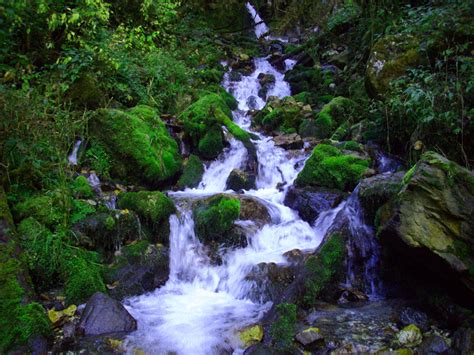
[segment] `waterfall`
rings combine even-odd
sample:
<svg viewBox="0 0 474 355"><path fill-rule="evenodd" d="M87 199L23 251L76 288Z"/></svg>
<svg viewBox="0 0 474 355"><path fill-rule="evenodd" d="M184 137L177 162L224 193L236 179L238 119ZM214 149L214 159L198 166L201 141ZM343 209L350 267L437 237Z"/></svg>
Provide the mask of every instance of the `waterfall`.
<svg viewBox="0 0 474 355"><path fill-rule="evenodd" d="M68 160L70 164L76 166L78 163L77 158L78 152L82 143L82 140L77 140L74 145L73 149L71 153L68 157Z"/></svg>

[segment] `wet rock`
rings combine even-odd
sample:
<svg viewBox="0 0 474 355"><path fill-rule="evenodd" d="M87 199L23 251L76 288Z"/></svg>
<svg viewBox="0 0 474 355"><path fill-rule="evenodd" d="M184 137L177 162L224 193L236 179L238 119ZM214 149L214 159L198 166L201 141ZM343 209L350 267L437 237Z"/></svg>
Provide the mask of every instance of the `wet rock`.
<svg viewBox="0 0 474 355"><path fill-rule="evenodd" d="M269 346L260 343L251 346L247 349L245 350L244 355L273 355L275 354L275 350Z"/></svg>
<svg viewBox="0 0 474 355"><path fill-rule="evenodd" d="M321 213L337 206L343 200L343 194L339 191L320 188L314 188L306 187L302 188L294 187L290 187L284 201L285 205L297 211L301 218L309 223L313 223L318 218Z"/></svg>
<svg viewBox="0 0 474 355"><path fill-rule="evenodd" d="M429 329L430 325L429 319L427 315L423 312L417 310L410 307L406 307L408 308L403 309L400 315L400 322L402 326L406 326L410 324L414 324L423 331L427 331Z"/></svg>
<svg viewBox="0 0 474 355"><path fill-rule="evenodd" d="M433 335L435 336L430 336L425 338L421 344L417 349L417 353L420 355L429 355L442 354L446 353L449 349L449 347L444 339L440 336Z"/></svg>
<svg viewBox="0 0 474 355"><path fill-rule="evenodd" d="M459 166L436 153L428 152L421 159L404 177L402 189L392 201L382 207L379 213L379 231L380 241L390 247L391 252L404 257L397 259L413 264L412 268L421 273L424 280L431 278L454 296L462 298L471 303L474 289L474 229L474 173Z"/></svg>
<svg viewBox="0 0 474 355"><path fill-rule="evenodd" d="M264 335L264 331L262 326L260 325L255 325L246 328L240 331L239 336L240 339L245 347L249 347L249 346L262 341Z"/></svg>
<svg viewBox="0 0 474 355"><path fill-rule="evenodd" d="M226 184L226 189L230 189L237 192L243 190L249 190L255 188L255 177L251 175L246 172L239 169L233 169L228 178Z"/></svg>
<svg viewBox="0 0 474 355"><path fill-rule="evenodd" d="M407 69L414 67L420 63L421 57L419 47L419 41L415 36L404 34L399 34L395 35L387 35L378 40L373 47L371 55L367 64L365 83L367 91L372 97L380 97L384 95L388 89L391 81L405 74Z"/></svg>
<svg viewBox="0 0 474 355"><path fill-rule="evenodd" d="M106 280L108 284L109 294L116 299L121 300L127 297L141 294L152 291L165 284L169 276L169 249L159 244L155 245L143 240L126 246L121 249L121 255L117 256L114 262L110 267L106 275Z"/></svg>
<svg viewBox="0 0 474 355"><path fill-rule="evenodd" d="M137 329L137 322L123 306L121 303L109 297L102 293L97 292L88 301L85 309L78 326L79 333L86 336L93 335L98 335L119 332L129 332Z"/></svg>
<svg viewBox="0 0 474 355"><path fill-rule="evenodd" d="M299 268L292 265L281 265L274 263L260 263L252 268L251 272L247 275L246 280L253 283L254 287L250 295L254 300L262 300L262 299L278 303L284 293L290 284L292 283Z"/></svg>
<svg viewBox="0 0 474 355"><path fill-rule="evenodd" d="M281 135L274 137L275 145L282 148L289 150L296 149L302 149L304 145L304 142L301 137L297 134L296 133L292 133L292 134Z"/></svg>
<svg viewBox="0 0 474 355"><path fill-rule="evenodd" d="M307 348L317 342L321 342L325 339L324 338L320 333L319 329L314 327L310 327L296 334L295 339L301 344L306 348Z"/></svg>
<svg viewBox="0 0 474 355"><path fill-rule="evenodd" d="M258 104L257 99L255 96L250 96L247 100L247 104L250 110L258 109L257 108Z"/></svg>
<svg viewBox="0 0 474 355"><path fill-rule="evenodd" d="M401 183L405 172L398 172L393 174L380 174L361 180L358 192L358 196L362 206L370 220L373 220L378 209L387 202L400 191Z"/></svg>
<svg viewBox="0 0 474 355"><path fill-rule="evenodd" d="M327 63L332 64L341 69L345 68L349 62L349 52L346 48L344 50L340 52L336 51L332 51L328 53L326 53L326 59Z"/></svg>
<svg viewBox="0 0 474 355"><path fill-rule="evenodd" d="M412 324L405 327L399 332L397 333L396 338L396 342L401 345L404 346L410 346L408 347L415 346L421 344L423 337L421 332L419 328Z"/></svg>
<svg viewBox="0 0 474 355"><path fill-rule="evenodd" d="M255 70L255 64L253 60L248 56L244 54L243 54L238 58L234 59L234 61L230 63L231 68L236 71L237 71L243 75L251 75Z"/></svg>
<svg viewBox="0 0 474 355"><path fill-rule="evenodd" d="M264 100L265 100L269 91L275 84L276 79L274 75L270 74L261 73L258 77L258 81L259 81L261 87L259 90L258 95Z"/></svg>
<svg viewBox="0 0 474 355"><path fill-rule="evenodd" d="M271 223L271 217L267 207L262 201L256 198L249 196L237 196L241 203L240 216L239 218L242 220L250 220L261 226Z"/></svg>
<svg viewBox="0 0 474 355"><path fill-rule="evenodd" d="M453 337L453 348L458 351L462 354L474 354L474 329L469 328L467 329L460 329L456 331Z"/></svg>

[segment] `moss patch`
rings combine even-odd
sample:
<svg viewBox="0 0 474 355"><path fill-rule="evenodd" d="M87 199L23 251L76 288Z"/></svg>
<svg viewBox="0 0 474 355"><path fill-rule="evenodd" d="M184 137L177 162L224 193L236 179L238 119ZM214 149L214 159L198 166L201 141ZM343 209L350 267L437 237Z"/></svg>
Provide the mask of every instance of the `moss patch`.
<svg viewBox="0 0 474 355"><path fill-rule="evenodd" d="M73 181L72 186L72 190L75 197L80 198L92 198L94 195L93 191L86 177L81 175L80 175Z"/></svg>
<svg viewBox="0 0 474 355"><path fill-rule="evenodd" d="M270 333L272 337L273 342L275 346L278 350L287 351L292 347L293 340L296 327L297 315L297 307L295 304L281 303L276 308L278 315L278 319L271 325L270 329Z"/></svg>
<svg viewBox="0 0 474 355"><path fill-rule="evenodd" d="M201 180L204 173L204 166L201 160L195 155L191 155L185 164L183 173L178 182L178 187L182 189L187 187L192 188L197 187Z"/></svg>
<svg viewBox="0 0 474 355"><path fill-rule="evenodd" d="M91 134L102 143L108 154L112 158L111 167L111 173L117 177L127 179L131 178L136 181L143 181L152 185L157 185L175 176L181 168L181 157L179 153L178 145L175 140L171 138L165 126L154 109L146 106L138 106L126 111L106 109L97 110L91 122Z"/></svg>
<svg viewBox="0 0 474 355"><path fill-rule="evenodd" d="M328 104L324 105L315 121L316 129L316 137L322 139L331 137L335 132L335 131L342 123L354 120L355 106L356 105L352 100L342 97L334 97Z"/></svg>
<svg viewBox="0 0 474 355"><path fill-rule="evenodd" d="M305 164L305 166L296 179L297 186L319 186L337 189L347 191L351 190L355 186L369 166L369 161L352 155L344 155L338 148L324 144L320 144L314 149L312 154Z"/></svg>
<svg viewBox="0 0 474 355"><path fill-rule="evenodd" d="M330 236L326 242L322 246L315 256L311 256L306 262L305 267L307 271L307 275L305 283L305 291L303 299L305 306L311 306L320 294L337 273L344 260L345 249L344 242L344 238L339 234L337 233Z"/></svg>

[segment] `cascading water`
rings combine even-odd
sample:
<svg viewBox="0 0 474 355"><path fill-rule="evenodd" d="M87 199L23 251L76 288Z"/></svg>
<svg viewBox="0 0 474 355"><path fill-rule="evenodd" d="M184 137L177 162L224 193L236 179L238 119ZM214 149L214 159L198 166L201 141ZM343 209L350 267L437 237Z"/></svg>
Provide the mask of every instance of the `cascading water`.
<svg viewBox="0 0 474 355"><path fill-rule="evenodd" d="M179 213L170 218L171 231L170 238L170 277L165 286L151 293L125 300L125 305L138 322L138 330L127 338L128 350L138 348L148 353L207 354L238 351L240 344L236 331L258 321L272 304L263 298L256 302L251 296L255 285L245 278L257 264L271 262L283 264L287 263L284 253L294 249L309 251L316 249L338 213L323 213L315 228L301 220L296 212L283 205L286 189L281 187L291 185L302 166L301 162L307 158L303 150L298 157L288 158L285 150L275 146L272 139L257 133L259 139L255 141L258 164L257 189L245 193L259 199L268 207L272 222L257 230L249 227L247 247L228 251L222 255L222 265L213 265L200 242L194 233L194 224L189 204L190 199L202 198L225 190L225 183L232 169L244 167L247 156L247 152L243 144L230 138L230 145L220 157L208 167L198 188L170 194L178 205ZM223 87L238 99L238 108L233 114L235 122L246 130L250 127L249 98L254 96L258 110L266 104L258 95L260 87L258 76L262 73L274 75L276 80L268 94L282 98L291 94L289 86L283 79L284 75L271 66L265 58L256 58L255 62L256 70L249 76L243 76L237 81L232 81L228 73L225 77ZM256 35L260 38L268 29L251 5L246 5L256 22ZM252 221L237 221L243 225Z"/></svg>

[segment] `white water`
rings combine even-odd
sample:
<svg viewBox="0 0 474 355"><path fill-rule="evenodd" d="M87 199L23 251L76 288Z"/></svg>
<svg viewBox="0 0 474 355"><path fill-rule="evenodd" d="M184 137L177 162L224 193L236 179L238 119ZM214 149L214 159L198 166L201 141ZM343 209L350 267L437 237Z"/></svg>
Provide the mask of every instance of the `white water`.
<svg viewBox="0 0 474 355"><path fill-rule="evenodd" d="M79 140L75 142L73 149L71 153L68 157L68 160L70 164L75 166L76 165L78 164L77 157L78 152L82 143L82 140Z"/></svg>
<svg viewBox="0 0 474 355"><path fill-rule="evenodd" d="M125 306L138 321L138 330L127 338L127 346L130 352L140 349L150 354L217 354L242 351L238 335L239 330L258 321L271 306L270 301L263 299L256 300L250 296L257 286L245 278L257 264L264 262L287 263L284 253L296 249L310 252L317 247L337 215L337 210L321 214L314 227L301 220L295 211L283 205L286 190L293 182L302 166L306 156L302 150L298 157L289 158L286 151L274 145L273 140L258 133L259 139L255 141L258 163L257 189L245 193L260 199L268 208L272 222L258 229L251 221L238 221L240 225L247 226L248 247L223 252L221 265L211 264L204 247L194 233L194 224L188 200L203 197L224 191L227 178L233 168L244 168L248 152L240 142L230 138L230 146L207 169L198 188L169 194L174 198L180 213L170 218L171 231L170 240L170 277L166 285L151 293L125 300ZM266 103L258 97L259 83L257 78L260 73L274 74L276 82L269 95L284 97L291 94L289 86L283 79L283 75L270 65L265 58L255 58L256 70L251 76L243 76L239 82L232 82L227 74L222 85L237 98L239 105L234 113L234 121L246 130L250 127L250 119L248 102L249 96L255 96L259 110ZM256 26L257 38L269 30L266 25L260 24ZM260 19L251 5L247 5L257 24Z"/></svg>

